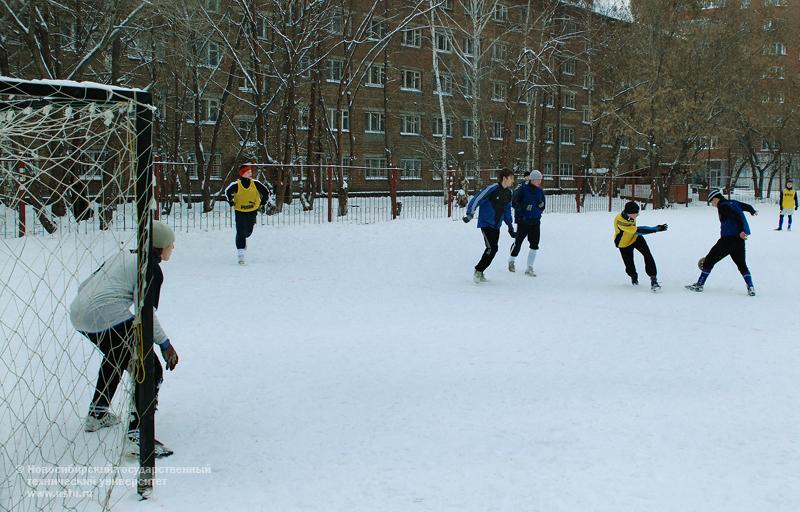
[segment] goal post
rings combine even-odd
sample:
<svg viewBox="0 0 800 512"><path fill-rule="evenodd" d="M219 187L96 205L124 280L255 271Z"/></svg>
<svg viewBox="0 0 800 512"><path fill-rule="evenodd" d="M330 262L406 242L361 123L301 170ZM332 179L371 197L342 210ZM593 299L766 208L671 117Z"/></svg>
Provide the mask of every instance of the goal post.
<svg viewBox="0 0 800 512"><path fill-rule="evenodd" d="M127 485L145 497L151 492L154 480L154 423L155 393L152 304L145 300L149 288L153 194L152 151L153 110L151 92L84 82L52 80L22 80L0 76L0 303L0 510L70 509L79 510L110 509L113 492ZM71 325L69 311L79 284L110 259L136 252L137 285L132 309L139 333L125 343L128 364L110 407L121 419L120 423L94 432L85 432L84 423L95 386L103 354ZM140 448L139 459L125 460L128 417L134 408L139 412Z"/></svg>

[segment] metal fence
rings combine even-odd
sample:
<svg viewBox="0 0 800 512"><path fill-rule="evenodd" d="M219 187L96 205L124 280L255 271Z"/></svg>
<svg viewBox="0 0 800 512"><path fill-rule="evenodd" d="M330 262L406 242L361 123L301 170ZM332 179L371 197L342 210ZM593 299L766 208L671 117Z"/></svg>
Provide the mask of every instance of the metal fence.
<svg viewBox="0 0 800 512"><path fill-rule="evenodd" d="M286 201L279 206L271 201L259 215L259 224L269 226L338 223L367 224L402 219L458 218L463 217L468 198L485 186L496 181L496 168L465 173L451 170L443 172L390 168L256 165L258 178L274 188L280 172L288 183ZM542 183L547 199L546 213L572 213L621 210L627 200L636 200L648 208L663 194L663 207L687 207L705 203L706 189L699 185L665 182L645 177L592 175L546 175ZM192 180L190 164L163 162L156 162L156 196L158 217L178 231L202 231L228 229L234 226L234 211L223 196L224 187L235 178L210 180L206 212L198 180ZM22 228L27 235L46 235L36 215L46 215L64 232L86 233L100 230L99 214L79 223L68 217L57 217L50 211L36 212L22 200L17 204L0 206L0 236L7 238L20 236ZM752 188L744 187L725 191L729 197L755 204L776 203L783 183L775 180L772 190L763 192L761 198L756 198ZM113 208L113 229L131 229L135 206L132 202L121 202ZM343 180L338 179L340 170Z"/></svg>

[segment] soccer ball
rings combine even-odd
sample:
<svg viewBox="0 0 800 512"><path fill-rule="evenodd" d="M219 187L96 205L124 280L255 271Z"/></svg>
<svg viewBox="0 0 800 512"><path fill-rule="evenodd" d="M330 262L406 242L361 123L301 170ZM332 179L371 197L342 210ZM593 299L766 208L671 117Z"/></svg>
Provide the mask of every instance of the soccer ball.
<svg viewBox="0 0 800 512"><path fill-rule="evenodd" d="M703 270L704 265L705 257L703 257L699 259L697 264L699 269L702 270Z"/></svg>

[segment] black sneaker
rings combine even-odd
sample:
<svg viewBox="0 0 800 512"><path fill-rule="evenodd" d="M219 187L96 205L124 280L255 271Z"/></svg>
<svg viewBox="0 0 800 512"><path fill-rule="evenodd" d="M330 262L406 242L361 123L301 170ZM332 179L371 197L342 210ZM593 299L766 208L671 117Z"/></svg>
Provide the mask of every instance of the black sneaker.
<svg viewBox="0 0 800 512"><path fill-rule="evenodd" d="M651 290L655 292L660 291L661 287L656 278L654 277L652 278L651 279Z"/></svg>
<svg viewBox="0 0 800 512"><path fill-rule="evenodd" d="M140 453L140 433L138 429L128 431L125 450L127 455L138 457ZM171 455L175 452L170 449L158 440L154 440L154 454L155 458L163 458Z"/></svg>
<svg viewBox="0 0 800 512"><path fill-rule="evenodd" d="M639 284L638 280L638 276L633 276L632 275L631 280L632 285L637 285Z"/></svg>

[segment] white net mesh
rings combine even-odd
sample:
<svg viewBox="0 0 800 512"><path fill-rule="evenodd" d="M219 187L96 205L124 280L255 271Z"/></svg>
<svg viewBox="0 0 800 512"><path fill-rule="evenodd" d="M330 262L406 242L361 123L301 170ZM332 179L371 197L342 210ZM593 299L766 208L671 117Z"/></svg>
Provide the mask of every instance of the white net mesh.
<svg viewBox="0 0 800 512"><path fill-rule="evenodd" d="M131 360L109 407L122 421L112 426L87 433L85 423L94 392L103 353L71 324L69 310L80 283L92 274L105 260L137 249L135 104L131 102L108 103L0 94L0 340L0 510L97 510L110 508L112 491L135 480L138 460L127 456L124 449L133 394L134 339L127 340Z"/></svg>

